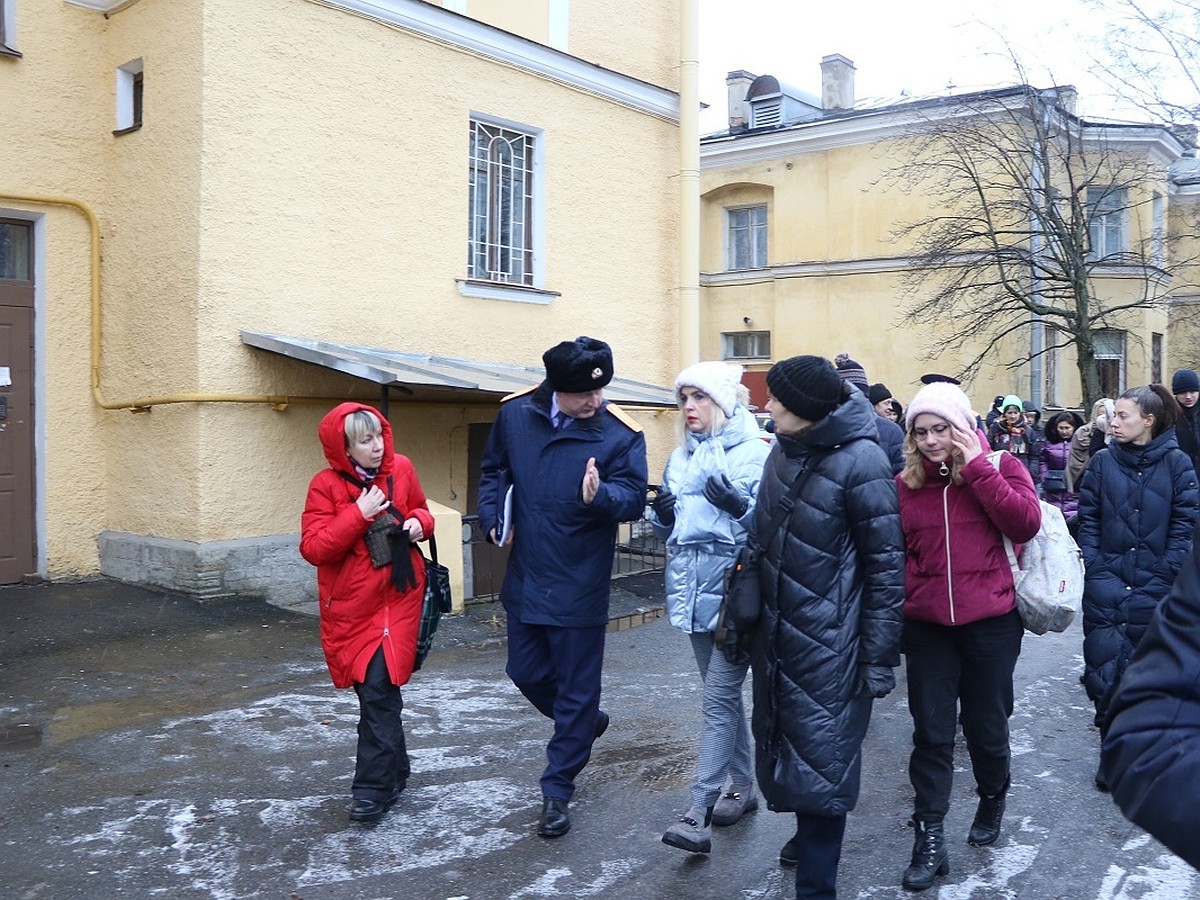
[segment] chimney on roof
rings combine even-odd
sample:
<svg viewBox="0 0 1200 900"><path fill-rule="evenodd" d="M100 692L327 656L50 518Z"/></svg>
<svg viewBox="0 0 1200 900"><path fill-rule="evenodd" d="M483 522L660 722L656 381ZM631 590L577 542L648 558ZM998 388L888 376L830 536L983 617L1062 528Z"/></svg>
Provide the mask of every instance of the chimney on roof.
<svg viewBox="0 0 1200 900"><path fill-rule="evenodd" d="M840 54L833 54L824 57L821 61L822 105L823 110L846 110L853 109L855 101L854 80L855 67L853 62Z"/></svg>
<svg viewBox="0 0 1200 900"><path fill-rule="evenodd" d="M755 80L756 76L744 70L735 70L728 73L726 78L729 127L730 132L745 131L748 125L749 109L746 97L749 86Z"/></svg>
<svg viewBox="0 0 1200 900"><path fill-rule="evenodd" d="M1062 109L1070 115L1075 115L1077 108L1078 93L1076 88L1072 85L1058 86L1057 88L1059 103Z"/></svg>

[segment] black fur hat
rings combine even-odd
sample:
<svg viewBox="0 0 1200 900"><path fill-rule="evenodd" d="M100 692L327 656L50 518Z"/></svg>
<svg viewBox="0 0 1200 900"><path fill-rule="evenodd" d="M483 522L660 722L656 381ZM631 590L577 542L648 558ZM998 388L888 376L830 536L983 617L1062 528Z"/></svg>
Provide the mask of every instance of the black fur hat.
<svg viewBox="0 0 1200 900"><path fill-rule="evenodd" d="M581 335L573 341L564 341L546 351L542 357L546 372L546 379L553 391L566 393L585 393L605 387L613 379L613 361L611 348L603 341Z"/></svg>

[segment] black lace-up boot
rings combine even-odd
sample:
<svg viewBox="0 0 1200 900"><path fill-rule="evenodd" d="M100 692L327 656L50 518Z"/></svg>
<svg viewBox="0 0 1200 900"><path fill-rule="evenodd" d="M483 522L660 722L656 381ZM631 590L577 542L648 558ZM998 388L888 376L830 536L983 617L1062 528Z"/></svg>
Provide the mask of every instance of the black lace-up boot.
<svg viewBox="0 0 1200 900"><path fill-rule="evenodd" d="M943 824L942 820L932 821L914 816L909 824L916 829L916 833L911 863L903 873L902 884L905 889L916 891L922 891L931 887L936 877L948 875L949 871L948 851L945 843Z"/></svg>
<svg viewBox="0 0 1200 900"><path fill-rule="evenodd" d="M1003 790L993 795L979 794L980 799L975 816L968 835L968 844L978 847L987 846L996 842L1000 833L1002 820L1006 805L1006 795L1010 781L1006 781Z"/></svg>

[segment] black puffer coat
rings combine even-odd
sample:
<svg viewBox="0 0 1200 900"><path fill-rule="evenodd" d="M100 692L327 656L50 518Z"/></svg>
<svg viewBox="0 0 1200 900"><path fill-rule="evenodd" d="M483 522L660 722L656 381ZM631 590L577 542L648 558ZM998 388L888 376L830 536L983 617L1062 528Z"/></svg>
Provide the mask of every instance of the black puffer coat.
<svg viewBox="0 0 1200 900"><path fill-rule="evenodd" d="M1094 456L1085 472L1080 490L1078 539L1086 566L1083 614L1085 674L1084 683L1089 697L1097 703L1098 721L1102 720L1111 693L1144 633L1156 608L1166 596L1189 551L1198 508L1197 476L1188 457L1179 448L1172 428L1142 447L1114 442Z"/></svg>
<svg viewBox="0 0 1200 900"><path fill-rule="evenodd" d="M1196 786L1200 781L1200 662L1200 547L1194 546L1168 598L1161 604L1130 664L1112 702L1102 753L1103 771L1121 811L1193 866L1200 870L1200 828L1196 828Z"/></svg>
<svg viewBox="0 0 1200 900"><path fill-rule="evenodd" d="M904 586L904 556L897 493L887 458L876 442L875 414L865 398L853 391L837 408L795 440L782 435L765 463L754 527L761 533L796 478L810 465L814 466L788 519L765 544L762 566L763 614L752 643L754 701L752 718L759 786L772 810L839 816L854 808L859 790L862 744L870 717L871 697L858 691L858 665L898 666Z"/></svg>

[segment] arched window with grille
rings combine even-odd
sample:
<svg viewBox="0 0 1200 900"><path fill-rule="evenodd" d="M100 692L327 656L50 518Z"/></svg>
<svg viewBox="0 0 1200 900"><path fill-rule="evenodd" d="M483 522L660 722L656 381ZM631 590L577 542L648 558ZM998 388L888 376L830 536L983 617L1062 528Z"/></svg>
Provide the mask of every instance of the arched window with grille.
<svg viewBox="0 0 1200 900"><path fill-rule="evenodd" d="M528 286L535 285L534 258L534 192L536 135L479 119L471 119L469 215L468 278Z"/></svg>

